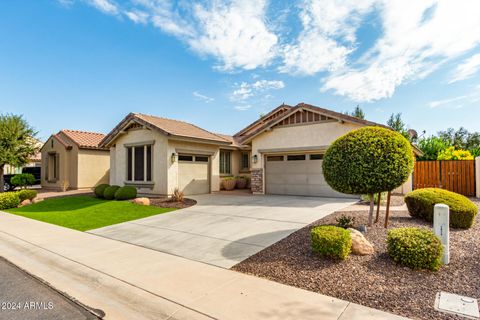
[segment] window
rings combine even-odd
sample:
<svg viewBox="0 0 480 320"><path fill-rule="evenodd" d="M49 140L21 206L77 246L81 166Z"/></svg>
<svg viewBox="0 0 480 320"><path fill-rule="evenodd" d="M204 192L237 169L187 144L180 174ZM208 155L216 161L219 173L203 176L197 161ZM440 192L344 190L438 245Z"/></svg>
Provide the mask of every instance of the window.
<svg viewBox="0 0 480 320"><path fill-rule="evenodd" d="M322 160L324 155L322 154L311 154L310 156L310 160Z"/></svg>
<svg viewBox="0 0 480 320"><path fill-rule="evenodd" d="M152 145L143 145L139 146L127 147L127 181L152 181Z"/></svg>
<svg viewBox="0 0 480 320"><path fill-rule="evenodd" d="M208 156L195 156L195 161L198 162L208 162L209 160Z"/></svg>
<svg viewBox="0 0 480 320"><path fill-rule="evenodd" d="M241 157L241 171L245 171L249 170L250 166L250 156L248 152L242 152Z"/></svg>
<svg viewBox="0 0 480 320"><path fill-rule="evenodd" d="M284 156L267 156L267 161L282 161L284 160Z"/></svg>
<svg viewBox="0 0 480 320"><path fill-rule="evenodd" d="M229 151L220 151L220 174L224 175L231 174L231 152Z"/></svg>
<svg viewBox="0 0 480 320"><path fill-rule="evenodd" d="M304 155L288 155L287 157L287 161L293 161L306 160L306 156Z"/></svg>
<svg viewBox="0 0 480 320"><path fill-rule="evenodd" d="M189 162L193 161L193 156L187 155L179 155L178 157L179 161L189 161Z"/></svg>

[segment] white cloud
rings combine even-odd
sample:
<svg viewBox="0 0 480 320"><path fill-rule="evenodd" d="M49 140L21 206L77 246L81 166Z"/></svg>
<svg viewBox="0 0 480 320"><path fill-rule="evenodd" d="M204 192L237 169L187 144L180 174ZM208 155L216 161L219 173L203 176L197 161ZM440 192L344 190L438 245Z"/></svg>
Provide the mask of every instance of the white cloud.
<svg viewBox="0 0 480 320"><path fill-rule="evenodd" d="M453 83L459 81L469 78L475 74L476 72L480 70L480 54L476 54L464 60L463 63L459 64L455 70L451 80L450 79L449 83Z"/></svg>
<svg viewBox="0 0 480 320"><path fill-rule="evenodd" d="M134 10L132 11L126 11L125 14L128 18L134 22L134 23L145 24L147 23L149 18L149 14L145 12Z"/></svg>
<svg viewBox="0 0 480 320"><path fill-rule="evenodd" d="M253 105L247 104L241 104L243 105L238 105L234 107L237 110L241 111L245 111L253 107L251 106Z"/></svg>
<svg viewBox="0 0 480 320"><path fill-rule="evenodd" d="M431 108L436 108L440 106L451 104L453 102L457 102L465 99L471 97L468 95L464 95L456 97L447 99L432 101L428 103L428 106Z"/></svg>
<svg viewBox="0 0 480 320"><path fill-rule="evenodd" d="M119 13L119 9L117 5L117 4L110 0L87 0L89 4L90 4L98 9L103 12L108 14L112 14L114 15Z"/></svg>
<svg viewBox="0 0 480 320"><path fill-rule="evenodd" d="M232 101L238 101L245 100L259 93L264 92L270 90L276 90L284 88L285 86L284 82L279 80L259 80L252 83L243 82L237 85L237 89L235 89L230 97Z"/></svg>
<svg viewBox="0 0 480 320"><path fill-rule="evenodd" d="M209 97L198 92L199 91L195 91L192 93L194 97L195 97L199 100L206 102L204 103L209 103L214 101L215 99L211 97Z"/></svg>

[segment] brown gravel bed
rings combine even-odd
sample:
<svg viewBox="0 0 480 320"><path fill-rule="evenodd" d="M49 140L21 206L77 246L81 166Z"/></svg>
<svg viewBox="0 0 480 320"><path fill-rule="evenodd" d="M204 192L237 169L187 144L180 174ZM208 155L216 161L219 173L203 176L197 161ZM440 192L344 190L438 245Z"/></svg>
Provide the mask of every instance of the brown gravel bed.
<svg viewBox="0 0 480 320"><path fill-rule="evenodd" d="M335 224L335 218L343 213L337 212L300 230L233 267L234 270L266 278L289 285L320 293L415 319L461 319L455 316L437 312L433 308L436 292L442 291L480 298L480 222L478 216L473 227L468 230L452 229L450 235L450 264L442 267L439 272L423 271L416 271L395 264L386 253L386 238L387 232L383 227L382 214L381 222L368 230L366 237L375 247L376 253L371 256L359 256L351 255L344 261L340 262L320 258L311 253L309 231L313 226L325 224ZM410 217L406 211L391 212L390 228L403 227L432 227L427 223ZM367 215L364 210L344 213L356 217L357 223L366 225Z"/></svg>
<svg viewBox="0 0 480 320"><path fill-rule="evenodd" d="M183 202L176 202L167 197L161 197L157 198L150 198L150 205L165 208L172 208L181 209L193 206L197 203L197 201L192 199L186 198L184 198Z"/></svg>

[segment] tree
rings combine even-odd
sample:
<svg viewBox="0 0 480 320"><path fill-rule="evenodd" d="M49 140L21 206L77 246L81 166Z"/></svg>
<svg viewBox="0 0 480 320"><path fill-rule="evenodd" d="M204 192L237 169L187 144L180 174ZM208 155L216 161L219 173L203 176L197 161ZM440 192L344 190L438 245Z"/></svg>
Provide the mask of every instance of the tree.
<svg viewBox="0 0 480 320"><path fill-rule="evenodd" d="M21 166L26 164L31 156L35 154L38 150L36 143L35 137L37 133L33 129L22 116L10 114L0 115L0 192L3 192L4 178L4 167L8 164L14 166Z"/></svg>
<svg viewBox="0 0 480 320"><path fill-rule="evenodd" d="M437 160L439 153L446 149L451 145L443 139L436 136L432 136L428 137L419 139L418 145L419 149L423 152L423 155L418 157L418 160Z"/></svg>
<svg viewBox="0 0 480 320"><path fill-rule="evenodd" d="M455 147L457 149L471 150L473 149L480 148L480 132L470 132L466 129L464 127L460 127L457 131L453 128L448 128L447 130L441 131L438 134L439 137L445 141L451 146Z"/></svg>
<svg viewBox="0 0 480 320"><path fill-rule="evenodd" d="M396 114L392 113L390 117L387 121L387 125L389 126L396 131L406 138L407 140L412 141L412 138L409 133L409 130L406 125L401 118L402 113L398 113Z"/></svg>
<svg viewBox="0 0 480 320"><path fill-rule="evenodd" d="M326 182L335 190L343 193L360 195L365 194L370 195L369 226L373 221L374 194L393 190L404 183L409 177L413 169L414 160L412 147L409 141L400 134L392 130L379 127L365 127L350 132L334 141L326 152L323 162L323 170Z"/></svg>
<svg viewBox="0 0 480 320"><path fill-rule="evenodd" d="M364 112L359 105L357 105L354 110L353 112L349 113L348 111L343 113L347 114L345 115L349 115L360 119L365 119L365 114Z"/></svg>

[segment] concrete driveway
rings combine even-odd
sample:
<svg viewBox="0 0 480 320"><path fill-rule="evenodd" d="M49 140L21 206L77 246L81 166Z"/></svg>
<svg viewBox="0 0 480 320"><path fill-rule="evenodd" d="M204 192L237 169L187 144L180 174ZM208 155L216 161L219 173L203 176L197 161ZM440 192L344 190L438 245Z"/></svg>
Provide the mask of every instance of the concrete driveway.
<svg viewBox="0 0 480 320"><path fill-rule="evenodd" d="M90 233L190 259L225 268L229 268L289 235L299 229L329 214L355 203L356 199L349 199L289 196L263 196L211 194L192 197L199 202L192 207L146 218L110 226L89 231Z"/></svg>

